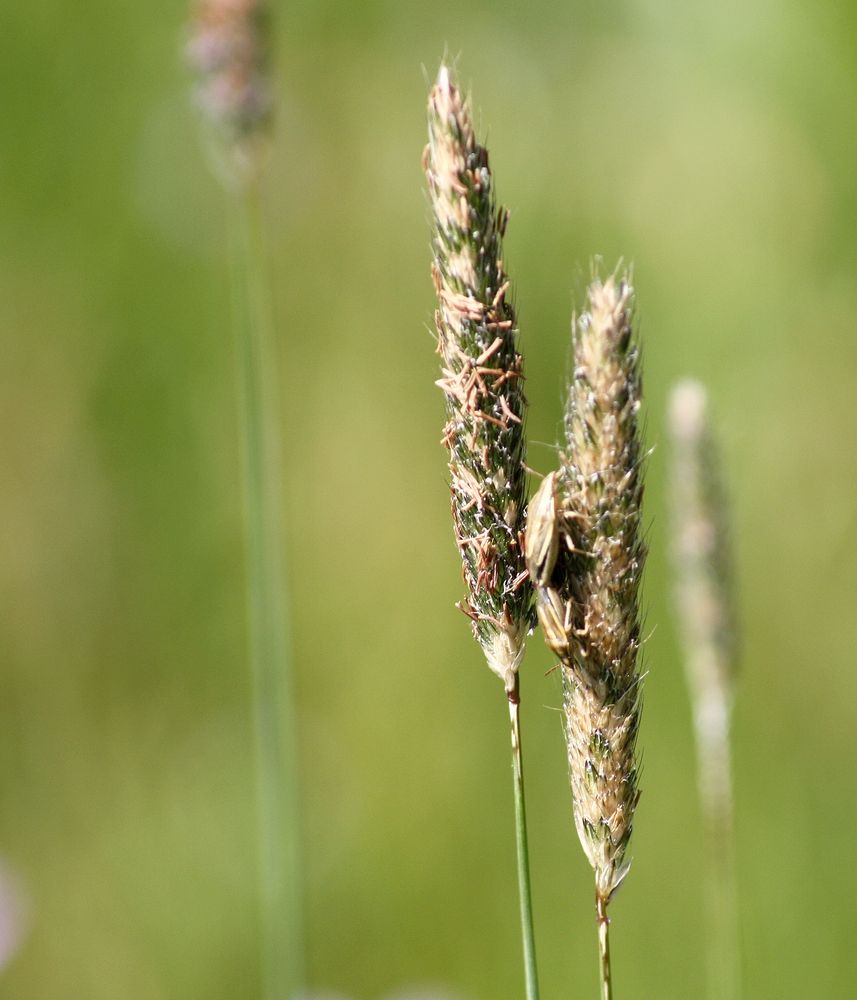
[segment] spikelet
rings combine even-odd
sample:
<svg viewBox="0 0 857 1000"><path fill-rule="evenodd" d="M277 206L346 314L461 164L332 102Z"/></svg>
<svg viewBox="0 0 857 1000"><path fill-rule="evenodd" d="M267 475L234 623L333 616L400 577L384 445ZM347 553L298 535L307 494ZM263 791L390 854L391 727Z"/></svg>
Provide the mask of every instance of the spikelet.
<svg viewBox="0 0 857 1000"><path fill-rule="evenodd" d="M610 278L603 282L595 278L588 291L587 310L574 322L574 367L565 420L566 449L559 470L546 478L531 503L526 547L529 570L536 587L536 607L548 645L562 661L565 732L576 825L581 844L595 872L597 899L604 908L627 871L626 856L638 796L635 747L640 715L640 678L638 667L640 628L638 597L645 552L640 529L643 459L637 425L641 388L638 349L632 327L632 290L626 279Z"/></svg>
<svg viewBox="0 0 857 1000"><path fill-rule="evenodd" d="M446 397L447 419L442 440L450 452L452 512L468 595L461 607L473 621L473 630L491 668L512 692L529 624L531 594L520 541L524 523L526 488L524 425L525 405L515 312L508 298L509 282L503 267L501 243L508 215L495 204L487 151L475 139L469 108L443 66L428 101L429 141L423 158L433 213L433 276L440 306L435 315L443 377L438 382Z"/></svg>
<svg viewBox="0 0 857 1000"><path fill-rule="evenodd" d="M194 5L187 59L196 76L195 101L219 142L233 161L231 167L245 172L257 166L259 140L266 134L272 108L268 14L266 0L198 0Z"/></svg>

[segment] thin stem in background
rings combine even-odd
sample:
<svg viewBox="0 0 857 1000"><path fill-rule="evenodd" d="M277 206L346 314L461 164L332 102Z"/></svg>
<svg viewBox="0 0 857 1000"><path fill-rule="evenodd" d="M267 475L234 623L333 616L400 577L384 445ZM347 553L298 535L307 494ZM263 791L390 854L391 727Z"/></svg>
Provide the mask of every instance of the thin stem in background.
<svg viewBox="0 0 857 1000"><path fill-rule="evenodd" d="M513 689L508 693L511 729L517 860L517 865L522 941L523 946L527 1000L538 1000L539 995L529 865L529 860L520 725L520 710L519 681L516 673Z"/></svg>
<svg viewBox="0 0 857 1000"><path fill-rule="evenodd" d="M741 986L736 880L734 854L730 727L737 669L737 644L726 501L705 386L687 378L673 387L670 403L670 426L672 442L672 542L677 616L683 639L685 666L694 719L699 793L703 827L703 856L706 911L705 934L707 993L710 1000L740 1000Z"/></svg>
<svg viewBox="0 0 857 1000"><path fill-rule="evenodd" d="M710 1000L739 1000L741 995L737 907L737 888L735 871L731 771L728 720L729 708L723 705L723 724L707 729L701 720L696 719L698 773L704 842L705 891L707 916L706 952L708 993Z"/></svg>
<svg viewBox="0 0 857 1000"><path fill-rule="evenodd" d="M609 938L609 919L607 915L607 901L600 894L596 893L596 908L598 928L599 950L599 976L601 1000L613 1000Z"/></svg>
<svg viewBox="0 0 857 1000"><path fill-rule="evenodd" d="M300 882L295 714L291 672L290 637L282 524L284 510L277 353L273 328L266 255L257 184L250 180L231 193L232 267L238 395L242 445L249 639L254 725L264 1000L289 1000L303 984L303 931Z"/></svg>

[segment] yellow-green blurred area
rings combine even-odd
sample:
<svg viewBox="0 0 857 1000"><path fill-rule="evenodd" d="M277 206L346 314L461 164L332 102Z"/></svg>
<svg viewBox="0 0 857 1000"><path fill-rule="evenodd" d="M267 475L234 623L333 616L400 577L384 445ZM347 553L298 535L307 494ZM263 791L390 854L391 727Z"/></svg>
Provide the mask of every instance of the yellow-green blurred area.
<svg viewBox="0 0 857 1000"><path fill-rule="evenodd" d="M455 59L490 147L498 194L512 211L507 241L528 374L530 465L544 473L555 464L571 319L595 254L633 262L644 343L650 556L647 575L642 794L632 848L634 867L612 908L615 987L621 999L700 996L704 962L701 836L689 711L670 600L665 402L672 381L693 374L708 384L729 480L743 650L735 723L737 848L745 996L759 998L851 997L857 972L851 925L857 896L855 751L857 547L857 10L851 0L479 4L307 1L275 4L277 129L265 193L283 377L288 553L299 718L310 986L367 1000L419 983L437 983L467 1000L511 1000L522 995L506 702L457 609L462 583L449 517L432 315L428 214L421 169L427 87L445 51ZM0 860L27 902L21 947L0 972L0 996L14 1000L253 1000L260 995L249 666L247 662L237 412L229 304L226 200L205 159L182 59L186 12L182 4L37 1L0 10L0 401ZM522 670L531 852L543 996L595 996L597 967L591 877L573 829L552 660L536 635Z"/></svg>

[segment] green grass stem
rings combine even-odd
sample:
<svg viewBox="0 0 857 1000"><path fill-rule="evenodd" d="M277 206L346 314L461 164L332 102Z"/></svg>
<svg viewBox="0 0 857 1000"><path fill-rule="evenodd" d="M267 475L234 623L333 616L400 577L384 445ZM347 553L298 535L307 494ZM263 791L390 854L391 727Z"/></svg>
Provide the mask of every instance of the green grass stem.
<svg viewBox="0 0 857 1000"><path fill-rule="evenodd" d="M730 756L728 729L724 727L721 731L709 735L707 742L704 733L697 732L704 847L706 914L706 936L707 991L710 1000L741 1000L740 947L738 934L737 891L735 867Z"/></svg>
<svg viewBox="0 0 857 1000"><path fill-rule="evenodd" d="M516 848L521 927L527 1000L538 1000L539 995L529 863L520 722L519 678L516 673L514 687L508 696L510 714L515 812Z"/></svg>
<svg viewBox="0 0 857 1000"><path fill-rule="evenodd" d="M272 321L267 258L257 182L249 181L230 194L237 381L242 446L249 646L254 727L262 949L263 997L267 1000L290 1000L303 985L303 931L300 878L295 715L282 521L284 510L277 350Z"/></svg>
<svg viewBox="0 0 857 1000"><path fill-rule="evenodd" d="M740 951L734 847L730 732L738 657L726 497L705 386L687 378L673 387L670 404L670 426L672 442L672 540L677 620L682 634L686 672L694 720L699 791L704 835L703 861L706 902L705 944L707 972L707 996L712 1000L739 1000L741 993Z"/></svg>
<svg viewBox="0 0 857 1000"><path fill-rule="evenodd" d="M612 1000L613 995L609 937L609 919L607 915L607 902L600 894L596 894L596 906L598 930L599 952L599 976L601 1000Z"/></svg>

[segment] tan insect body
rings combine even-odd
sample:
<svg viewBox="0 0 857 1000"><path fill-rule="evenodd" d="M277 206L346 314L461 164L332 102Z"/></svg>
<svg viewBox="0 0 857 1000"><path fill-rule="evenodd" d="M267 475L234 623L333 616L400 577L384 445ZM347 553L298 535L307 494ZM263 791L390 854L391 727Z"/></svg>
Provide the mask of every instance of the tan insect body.
<svg viewBox="0 0 857 1000"><path fill-rule="evenodd" d="M534 583L537 587L545 587L549 585L556 562L559 544L559 530L557 513L556 472L551 472L543 481L529 504L528 521L526 532L526 556L528 568Z"/></svg>

